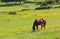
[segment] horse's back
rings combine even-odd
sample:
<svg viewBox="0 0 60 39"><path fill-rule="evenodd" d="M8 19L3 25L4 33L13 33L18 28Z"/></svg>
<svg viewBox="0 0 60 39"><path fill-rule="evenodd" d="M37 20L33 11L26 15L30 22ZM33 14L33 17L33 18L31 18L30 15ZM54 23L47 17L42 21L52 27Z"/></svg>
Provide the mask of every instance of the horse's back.
<svg viewBox="0 0 60 39"><path fill-rule="evenodd" d="M46 23L46 20L42 18L38 19L37 18L37 22L38 24L42 24Z"/></svg>

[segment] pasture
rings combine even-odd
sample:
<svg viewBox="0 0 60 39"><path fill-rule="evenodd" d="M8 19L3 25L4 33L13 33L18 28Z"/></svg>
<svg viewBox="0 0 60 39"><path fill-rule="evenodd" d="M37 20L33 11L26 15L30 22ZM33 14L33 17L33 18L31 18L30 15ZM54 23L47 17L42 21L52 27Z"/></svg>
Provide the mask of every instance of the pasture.
<svg viewBox="0 0 60 39"><path fill-rule="evenodd" d="M0 39L60 39L60 9L58 8L53 9L39 10L34 10L35 7L38 7L34 5L34 7L31 3L31 5L29 5L31 9L31 10L26 11L22 11L20 10L24 7L20 6L12 6L0 7ZM37 30L34 32L32 32L32 25L35 19L38 18L42 18L42 17L46 19L47 20L46 29L44 30L45 29L41 30L40 25L38 31ZM11 15L7 13L11 11L16 11L17 14L15 15ZM28 4L27 3L27 5L28 5ZM24 4L24 6L25 6L25 5Z"/></svg>

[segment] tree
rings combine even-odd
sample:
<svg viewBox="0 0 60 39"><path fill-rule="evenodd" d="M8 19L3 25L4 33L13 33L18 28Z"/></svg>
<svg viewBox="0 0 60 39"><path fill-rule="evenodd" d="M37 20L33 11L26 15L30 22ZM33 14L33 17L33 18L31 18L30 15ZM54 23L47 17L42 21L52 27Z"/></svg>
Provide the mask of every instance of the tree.
<svg viewBox="0 0 60 39"><path fill-rule="evenodd" d="M2 2L6 2L7 5L8 0L2 0Z"/></svg>
<svg viewBox="0 0 60 39"><path fill-rule="evenodd" d="M57 4L58 4L60 0L55 0Z"/></svg>
<svg viewBox="0 0 60 39"><path fill-rule="evenodd" d="M16 2L20 2L20 5L22 1L26 2L26 0L2 0L3 3L4 1L7 5L7 2L15 2L16 5Z"/></svg>

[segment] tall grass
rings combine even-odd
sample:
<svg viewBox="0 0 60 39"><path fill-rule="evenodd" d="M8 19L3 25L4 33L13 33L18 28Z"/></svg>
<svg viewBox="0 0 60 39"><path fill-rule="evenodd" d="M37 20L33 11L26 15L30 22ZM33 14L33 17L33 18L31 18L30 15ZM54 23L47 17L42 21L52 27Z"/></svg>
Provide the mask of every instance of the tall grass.
<svg viewBox="0 0 60 39"><path fill-rule="evenodd" d="M18 6L4 7L0 7L0 39L60 39L60 34L59 36L60 32L60 9L58 8L54 9L42 10L31 10L34 9L36 7L32 5L30 6L29 4L30 7L32 9L27 11L22 11L20 10L24 7ZM40 25L38 31L37 30L34 32L32 32L32 25L35 19L38 18L42 18L43 17L47 20L46 29L45 30L41 30L40 27ZM15 11L18 13L16 15L11 15L7 13L10 12L11 11ZM26 5L23 6L29 5L28 4L27 3ZM4 13L5 11L6 13ZM18 11L19 11L20 12L18 12ZM3 13L2 14L2 12L3 12ZM9 20L11 21L8 21ZM33 8L33 7L34 7L34 8Z"/></svg>

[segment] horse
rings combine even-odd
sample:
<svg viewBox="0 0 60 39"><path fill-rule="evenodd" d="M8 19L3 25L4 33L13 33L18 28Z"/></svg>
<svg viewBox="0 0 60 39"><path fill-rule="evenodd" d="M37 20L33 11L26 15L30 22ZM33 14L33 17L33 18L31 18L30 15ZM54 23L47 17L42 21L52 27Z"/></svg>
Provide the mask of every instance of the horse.
<svg viewBox="0 0 60 39"><path fill-rule="evenodd" d="M35 30L35 26L37 29L38 31L38 25L41 25L41 31L43 26L45 30L46 20L42 18L38 19L35 19L34 23L33 24L33 28L32 26L34 32Z"/></svg>

